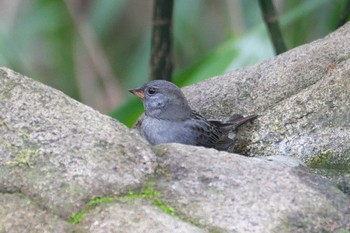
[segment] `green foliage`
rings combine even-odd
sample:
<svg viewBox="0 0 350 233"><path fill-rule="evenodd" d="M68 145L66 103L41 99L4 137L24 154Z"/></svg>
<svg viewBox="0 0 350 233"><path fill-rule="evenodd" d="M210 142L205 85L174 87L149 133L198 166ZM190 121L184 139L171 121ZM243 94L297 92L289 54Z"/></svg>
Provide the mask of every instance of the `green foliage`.
<svg viewBox="0 0 350 233"><path fill-rule="evenodd" d="M178 86L185 86L237 68L254 64L270 58L274 56L267 32L263 23L257 1L219 1L214 4L210 1L196 0L176 0L174 11L174 51L175 71L172 79ZM20 2L17 9L11 11L4 7L4 12L15 12L7 18L4 16L3 24L0 30L0 63L19 72L59 89L77 100L84 100L83 96L98 92L104 93L100 83L102 79L97 79L93 90L84 88L91 80L77 79L77 74L90 65L78 63L77 57L86 55L85 51L97 49L87 47L73 18L64 1L46 0L33 0L29 3L25 1ZM142 104L126 90L138 86L148 81L149 67L151 24L151 1L126 1L93 0L84 2L75 14L81 13L81 18L90 27L92 34L91 38L83 38L89 40L95 38L102 54L106 61L100 61L103 65L93 67L97 74L103 73L103 67L107 67L122 86L117 90L123 90L120 94L124 100L124 104L109 112L113 116L130 127L142 111ZM347 0L296 0L294 1L281 1L277 8L281 29L289 49L324 36L335 29L343 12ZM109 101L107 97L96 103L85 103L99 109L102 106L108 105Z"/></svg>
<svg viewBox="0 0 350 233"><path fill-rule="evenodd" d="M117 109L110 113L109 115L123 123L129 127L131 127L140 115L142 114L143 110L142 102L137 97L133 97L135 98L130 99L124 104Z"/></svg>

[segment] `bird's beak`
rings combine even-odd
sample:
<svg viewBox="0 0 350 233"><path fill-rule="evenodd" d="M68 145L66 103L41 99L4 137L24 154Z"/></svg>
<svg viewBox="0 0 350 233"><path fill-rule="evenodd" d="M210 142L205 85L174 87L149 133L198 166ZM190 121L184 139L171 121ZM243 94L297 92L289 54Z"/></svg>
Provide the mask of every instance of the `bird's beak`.
<svg viewBox="0 0 350 233"><path fill-rule="evenodd" d="M143 90L139 89L130 89L129 92L130 92L138 97L142 99L144 99L144 94Z"/></svg>

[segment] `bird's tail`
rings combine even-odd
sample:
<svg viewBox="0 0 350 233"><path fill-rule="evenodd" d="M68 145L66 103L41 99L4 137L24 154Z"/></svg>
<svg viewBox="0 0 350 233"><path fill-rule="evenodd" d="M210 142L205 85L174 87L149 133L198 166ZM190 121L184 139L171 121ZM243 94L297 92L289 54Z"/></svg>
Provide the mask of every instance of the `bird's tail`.
<svg viewBox="0 0 350 233"><path fill-rule="evenodd" d="M234 128L235 129L236 129L240 126L249 121L256 119L259 116L257 115L251 115L244 117L243 115L237 114L235 114L231 116L227 122L228 123L232 123L232 124Z"/></svg>

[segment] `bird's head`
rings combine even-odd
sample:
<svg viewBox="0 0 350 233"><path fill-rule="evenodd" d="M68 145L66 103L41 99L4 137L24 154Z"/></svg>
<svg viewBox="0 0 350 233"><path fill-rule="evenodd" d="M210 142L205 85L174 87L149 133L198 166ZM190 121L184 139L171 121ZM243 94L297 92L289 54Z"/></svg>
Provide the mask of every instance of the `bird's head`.
<svg viewBox="0 0 350 233"><path fill-rule="evenodd" d="M163 80L156 80L148 82L141 87L136 89L128 90L132 93L142 99L144 105L145 113L147 116L159 119L168 120L180 120L187 119L191 114L191 110L185 97L180 88L170 82Z"/></svg>

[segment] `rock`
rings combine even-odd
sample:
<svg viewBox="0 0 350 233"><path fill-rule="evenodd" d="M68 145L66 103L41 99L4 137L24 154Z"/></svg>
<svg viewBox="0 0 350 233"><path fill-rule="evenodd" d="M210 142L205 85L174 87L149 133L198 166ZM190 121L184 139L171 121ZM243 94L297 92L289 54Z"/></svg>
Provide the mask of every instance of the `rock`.
<svg viewBox="0 0 350 233"><path fill-rule="evenodd" d="M90 108L71 99L60 92L25 77L5 68L0 68L0 192L21 192L44 207L51 209L54 213L67 219L74 213L83 208L88 200L97 196L116 195L141 186L146 176L153 173L155 168L155 157L145 141L118 122Z"/></svg>
<svg viewBox="0 0 350 233"><path fill-rule="evenodd" d="M327 76L313 85L276 105L259 118L259 123L253 133L252 143L247 148L250 154L269 155L273 154L286 155L300 158L306 161L313 157L327 154L336 157L340 156L347 157L350 163L349 153L350 143L350 105L348 105L350 93L350 59L340 64Z"/></svg>
<svg viewBox="0 0 350 233"><path fill-rule="evenodd" d="M288 163L282 163L280 159L249 158L235 154L208 149L177 144L173 145L158 145L156 151L158 155L159 167L162 171L157 184L157 188L160 192L165 203L173 207L177 212L203 227L215 229L219 232L339 232L350 228L350 199L332 184L326 180L308 172L301 166L294 164L291 168Z"/></svg>
<svg viewBox="0 0 350 233"><path fill-rule="evenodd" d="M108 232L121 233L126 233L131 232L135 233L154 232L165 232L188 233L192 233L209 232L198 228L175 217L173 217L163 212L146 201L141 199L133 201L112 203L108 205L103 204L91 211L81 223L85 232L102 233Z"/></svg>
<svg viewBox="0 0 350 233"><path fill-rule="evenodd" d="M252 156L285 155L299 158L306 162L315 157L320 156L342 157L348 162L350 147L350 107L349 103L350 89L350 22L343 27L327 37L291 50L273 59L251 67L236 70L215 78L209 79L192 86L184 88L184 92L192 106L209 118L222 118L236 113L253 114L259 114L258 119L238 132L236 145L233 151Z"/></svg>
<svg viewBox="0 0 350 233"><path fill-rule="evenodd" d="M263 160L272 161L277 164L280 163L280 164L288 167L292 167L307 166L302 161L292 157L282 156L270 156L266 157L258 157Z"/></svg>
<svg viewBox="0 0 350 233"><path fill-rule="evenodd" d="M70 232L76 232L76 229L68 223L49 213L41 209L34 203L22 195L16 194L0 194L0 232L12 232L16 233L35 232L49 232L53 233Z"/></svg>

